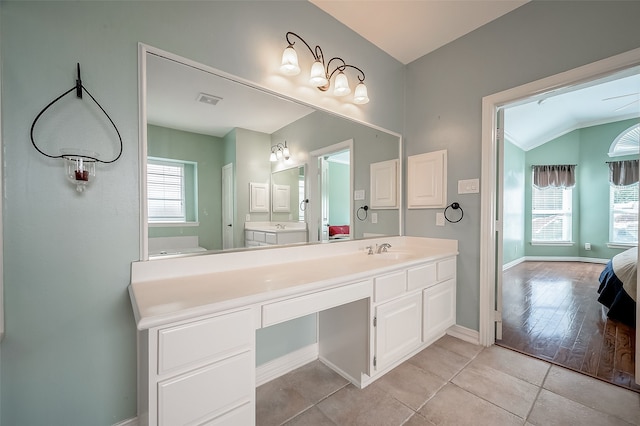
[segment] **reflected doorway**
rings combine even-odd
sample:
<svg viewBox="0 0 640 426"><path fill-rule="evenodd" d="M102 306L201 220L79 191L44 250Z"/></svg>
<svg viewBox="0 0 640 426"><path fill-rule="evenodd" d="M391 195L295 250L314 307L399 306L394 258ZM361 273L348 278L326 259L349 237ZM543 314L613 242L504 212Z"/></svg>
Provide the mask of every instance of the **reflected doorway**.
<svg viewBox="0 0 640 426"><path fill-rule="evenodd" d="M349 229L350 219L350 178L351 172L350 149L347 149L327 154L318 158L318 168L320 172L321 216L320 241L327 241L337 239L348 239L350 235Z"/></svg>

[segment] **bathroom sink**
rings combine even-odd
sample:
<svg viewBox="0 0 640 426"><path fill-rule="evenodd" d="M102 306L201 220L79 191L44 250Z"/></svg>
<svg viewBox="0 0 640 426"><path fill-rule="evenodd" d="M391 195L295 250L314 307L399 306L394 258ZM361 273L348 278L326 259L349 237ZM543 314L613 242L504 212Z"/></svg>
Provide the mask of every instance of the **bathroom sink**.
<svg viewBox="0 0 640 426"><path fill-rule="evenodd" d="M390 251L386 252L377 253L371 256L373 259L382 260L406 260L411 259L415 256L410 252L402 251Z"/></svg>

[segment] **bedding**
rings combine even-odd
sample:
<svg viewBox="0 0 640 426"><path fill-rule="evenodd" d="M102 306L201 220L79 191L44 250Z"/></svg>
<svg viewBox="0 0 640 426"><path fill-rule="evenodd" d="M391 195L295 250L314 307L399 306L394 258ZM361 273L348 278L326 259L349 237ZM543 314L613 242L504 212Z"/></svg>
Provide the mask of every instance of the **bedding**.
<svg viewBox="0 0 640 426"><path fill-rule="evenodd" d="M348 238L349 236L349 225L330 225L328 226L329 230L329 238L332 239L341 239Z"/></svg>
<svg viewBox="0 0 640 426"><path fill-rule="evenodd" d="M637 246L623 252L613 257L606 265L599 278L600 284L598 291L599 294L598 301L608 308L607 316L612 319L616 320L635 328L636 322L637 278Z"/></svg>

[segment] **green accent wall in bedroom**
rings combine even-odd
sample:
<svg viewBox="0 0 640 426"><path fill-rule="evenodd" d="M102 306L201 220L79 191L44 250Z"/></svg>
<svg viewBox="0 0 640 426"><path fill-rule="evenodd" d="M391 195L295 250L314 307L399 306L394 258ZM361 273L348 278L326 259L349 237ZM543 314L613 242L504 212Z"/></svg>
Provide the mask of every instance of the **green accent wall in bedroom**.
<svg viewBox="0 0 640 426"><path fill-rule="evenodd" d="M639 120L632 119L618 122L587 127L570 132L532 150L525 152L525 212L524 216L525 232L525 256L560 256L608 259L624 249L607 248L609 238L609 198L608 167L606 162L611 160L608 155L610 145L620 133ZM542 164L576 164L576 185L573 192L573 237L574 245L557 247L549 246L531 246L531 166ZM505 163L509 165L513 158L507 159L507 154L514 155L505 149ZM583 245L591 242L591 250L585 250ZM636 155L615 158L619 159L638 158Z"/></svg>

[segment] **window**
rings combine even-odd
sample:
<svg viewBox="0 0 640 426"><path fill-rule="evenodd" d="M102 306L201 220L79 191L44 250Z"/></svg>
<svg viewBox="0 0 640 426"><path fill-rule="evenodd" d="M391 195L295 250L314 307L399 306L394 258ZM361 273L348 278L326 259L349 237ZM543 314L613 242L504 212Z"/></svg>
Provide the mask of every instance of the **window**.
<svg viewBox="0 0 640 426"><path fill-rule="evenodd" d="M620 186L610 185L610 228L609 237L611 243L628 244L637 244L638 240L638 182L634 184L625 186Z"/></svg>
<svg viewBox="0 0 640 426"><path fill-rule="evenodd" d="M181 162L163 159L149 158L147 166L147 186L148 208L148 220L151 223L166 222L186 222L185 178L185 164Z"/></svg>
<svg viewBox="0 0 640 426"><path fill-rule="evenodd" d="M635 124L619 134L610 146L609 155L610 157L614 157L637 154L639 153L640 129L640 124Z"/></svg>
<svg viewBox="0 0 640 426"><path fill-rule="evenodd" d="M553 243L562 242L570 242L572 238L572 188L548 187L544 189L539 189L534 186L532 188L532 242L549 242Z"/></svg>

